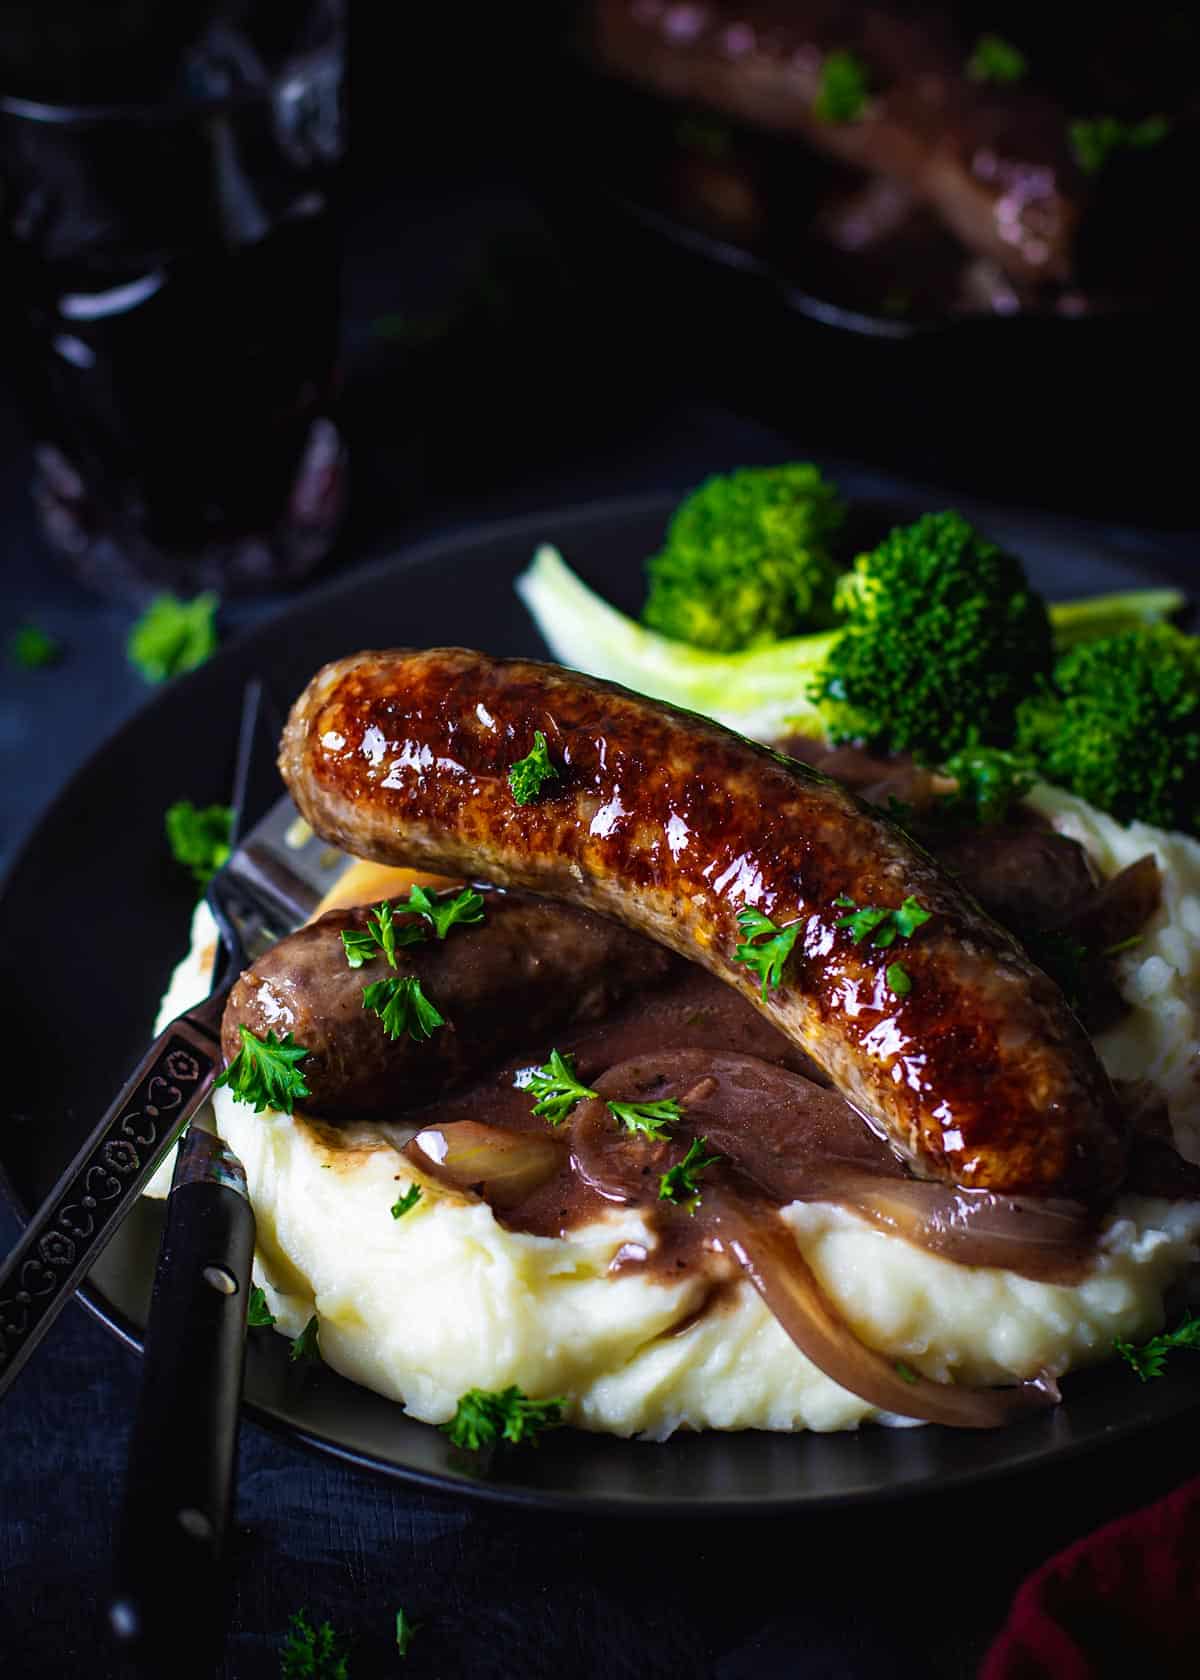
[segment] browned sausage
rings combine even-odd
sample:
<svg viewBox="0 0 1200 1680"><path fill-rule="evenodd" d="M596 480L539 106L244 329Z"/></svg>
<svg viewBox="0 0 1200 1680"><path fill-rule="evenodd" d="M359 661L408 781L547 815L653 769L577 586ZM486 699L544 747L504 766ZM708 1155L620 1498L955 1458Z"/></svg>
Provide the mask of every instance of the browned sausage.
<svg viewBox="0 0 1200 1680"><path fill-rule="evenodd" d="M395 972L378 959L355 970L348 965L340 934L366 927L370 908L334 910L276 944L240 976L229 997L221 1029L227 1061L240 1050L239 1025L258 1035L289 1033L310 1052L302 1070L311 1094L302 1103L306 1112L334 1119L399 1114L456 1087L480 1069L565 1024L598 1018L628 993L662 978L675 963L665 949L587 912L516 894L484 890L484 921L455 928L447 939L400 946ZM363 986L394 974L415 976L446 1022L426 1041L388 1037L378 1015L363 1008ZM420 918L396 915L400 927Z"/></svg>
<svg viewBox="0 0 1200 1680"><path fill-rule="evenodd" d="M675 28L676 8L639 5L636 0L599 0L590 38L604 68L677 101L706 106L768 131L795 136L846 164L891 179L933 210L968 251L985 256L1020 283L1064 282L1073 268L1075 240L1087 196L1084 180L1069 152L1065 111L1030 86L998 88L974 84L964 73L967 43L935 16L904 17L905 8L728 0L691 8L688 28ZM870 97L853 121L825 121L813 110L828 53L851 48L870 76Z"/></svg>
<svg viewBox="0 0 1200 1680"><path fill-rule="evenodd" d="M1110 1085L1088 1039L1059 992L1007 935L889 821L819 774L699 717L557 667L454 649L362 653L324 667L294 706L282 742L280 768L297 804L319 835L364 858L470 874L568 899L612 917L699 962L747 996L820 1063L851 1101L887 1134L921 1174L973 1187L1100 1197L1120 1181L1124 1134ZM734 960L740 908L755 905L778 925L803 923L781 984L762 1001L755 978ZM897 906L911 893L934 915L913 937L883 951L836 928L841 894L863 905ZM508 766L531 752L540 729L559 773L531 805L516 804L507 779ZM900 957L912 983L907 996L894 996L885 972Z"/></svg>

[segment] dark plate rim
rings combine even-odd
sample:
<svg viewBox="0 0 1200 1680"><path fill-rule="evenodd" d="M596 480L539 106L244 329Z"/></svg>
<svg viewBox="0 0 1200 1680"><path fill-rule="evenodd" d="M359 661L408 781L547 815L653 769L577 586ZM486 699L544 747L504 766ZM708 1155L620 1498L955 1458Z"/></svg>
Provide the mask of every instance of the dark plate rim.
<svg viewBox="0 0 1200 1680"><path fill-rule="evenodd" d="M765 1504L751 1495L681 1501L647 1494L577 1494L401 1465L296 1423L253 1400L242 1398L242 1413L273 1434L383 1479L417 1487L440 1497L571 1515L646 1516L664 1520L683 1516L792 1515L932 1497L939 1489L937 1477L870 1485L849 1492L806 1492ZM242 654L274 634L293 609L318 610L322 603L369 588L375 581L436 558L495 541L545 540L545 530L668 512L679 492L666 489L584 502L453 528L399 547L313 589L295 594L278 612L223 647L202 667L171 682L171 694L209 680L225 654L237 648ZM1174 1392L1161 1412L1150 1418L1130 1412L1085 1437L1045 1443L1003 1461L955 1469L950 1483L957 1490L1063 1463L1200 1407L1200 1389ZM39 834L115 745L136 728L169 690L167 684L151 693L71 774L39 814L0 875L0 904L38 844ZM1088 520L996 506L907 481L890 489L895 501L955 501L979 521L1035 519L1041 530L1066 529L1112 553L1112 529ZM88 1279L75 1297L126 1349L141 1356L144 1347L138 1328ZM823 462L840 482L866 486L849 498L888 500L889 487L873 473ZM0 1163L0 1189L24 1225L30 1212ZM1153 559L1121 554L1121 564L1154 579ZM634 1442L652 1452L662 1444Z"/></svg>

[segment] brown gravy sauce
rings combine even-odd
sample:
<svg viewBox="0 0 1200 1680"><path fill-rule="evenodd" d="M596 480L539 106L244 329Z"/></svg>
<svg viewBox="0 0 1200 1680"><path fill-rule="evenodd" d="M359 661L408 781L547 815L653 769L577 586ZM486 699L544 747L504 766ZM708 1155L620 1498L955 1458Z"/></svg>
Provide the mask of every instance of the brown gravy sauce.
<svg viewBox="0 0 1200 1680"><path fill-rule="evenodd" d="M707 1139L706 1153L724 1157L701 1179L715 1201L722 1186L759 1217L774 1223L778 1210L794 1201L831 1203L861 1215L882 1230L963 1264L1002 1266L1039 1280L1073 1284L1084 1274L1092 1252L1093 1226L1077 1205L998 1196L914 1179L884 1142L795 1046L729 988L698 969L689 969L629 1002L603 1020L577 1025L556 1048L573 1056L579 1080L600 1092L600 1099L579 1104L557 1130L532 1115L534 1096L513 1084L520 1072L545 1060L549 1045L510 1059L471 1086L406 1116L404 1153L424 1174L481 1195L507 1230L560 1238L620 1205L637 1207L651 1229L651 1245L624 1244L610 1265L612 1275L635 1271L665 1282L701 1276L709 1287L676 1334L713 1308L739 1275L702 1201L694 1212L659 1198L660 1177L683 1156L693 1137ZM481 1179L464 1185L462 1171L446 1171L438 1160L451 1127L463 1122L554 1144L530 1189ZM625 1130L604 1105L607 1098L631 1101L680 1100L685 1112L663 1142Z"/></svg>

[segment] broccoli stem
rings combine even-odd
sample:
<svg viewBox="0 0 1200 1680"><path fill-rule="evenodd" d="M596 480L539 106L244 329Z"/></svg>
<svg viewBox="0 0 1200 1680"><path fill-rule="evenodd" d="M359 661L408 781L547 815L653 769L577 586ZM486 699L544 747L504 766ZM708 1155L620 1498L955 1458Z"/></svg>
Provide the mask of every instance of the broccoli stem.
<svg viewBox="0 0 1200 1680"><path fill-rule="evenodd" d="M837 630L796 637L736 653L718 653L692 647L648 630L603 600L568 567L556 549L543 544L515 586L558 663L625 685L645 695L709 716L751 738L775 741L795 731L825 737L820 713L805 692L841 633ZM1175 590L1151 589L1103 595L1047 608L1058 645L1063 648L1164 618L1184 603Z"/></svg>
<svg viewBox="0 0 1200 1680"><path fill-rule="evenodd" d="M1142 625L1166 621L1186 603L1181 591L1163 588L1111 593L1053 605L1048 608L1057 650L1061 652L1080 643L1119 634Z"/></svg>
<svg viewBox="0 0 1200 1680"><path fill-rule="evenodd" d="M764 739L777 738L794 729L821 727L817 710L806 698L806 687L838 635L834 631L785 640L737 653L717 653L692 647L644 628L600 598L568 567L554 547L540 546L529 568L517 579L516 588L558 663L623 684L645 695L710 716L742 733Z"/></svg>

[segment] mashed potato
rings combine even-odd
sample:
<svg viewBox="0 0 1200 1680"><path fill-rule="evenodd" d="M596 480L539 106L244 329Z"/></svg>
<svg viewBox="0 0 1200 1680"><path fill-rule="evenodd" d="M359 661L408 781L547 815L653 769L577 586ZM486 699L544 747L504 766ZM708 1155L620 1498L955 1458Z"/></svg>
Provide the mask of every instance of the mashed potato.
<svg viewBox="0 0 1200 1680"><path fill-rule="evenodd" d="M1083 844L1106 877L1151 852L1156 857L1163 879L1163 902L1136 945L1120 958L1119 987L1132 1008L1120 1023L1097 1039L1097 1049L1113 1078L1148 1079L1167 1100L1177 1146L1191 1159L1200 1161L1200 841L1137 822L1125 827L1083 801L1051 786L1039 785L1029 799L1059 831Z"/></svg>
<svg viewBox="0 0 1200 1680"><path fill-rule="evenodd" d="M576 1426L661 1440L679 1428L854 1429L864 1418L900 1424L839 1387L799 1353L747 1283L725 1290L713 1310L690 1322L708 1286L698 1279L670 1285L626 1271L612 1278L605 1271L622 1243L650 1237L637 1211L619 1210L562 1240L506 1232L486 1207L420 1178L377 1127L333 1131L298 1116L256 1114L221 1090L214 1103L216 1125L244 1162L258 1220L257 1275L283 1333L294 1337L316 1313L323 1359L342 1374L402 1403L410 1414L435 1424L449 1419L463 1390L517 1385L533 1396L565 1394ZM956 1266L888 1236L836 1207L796 1204L784 1213L822 1285L863 1341L936 1380L995 1385L1104 1359L1116 1338L1141 1339L1161 1326L1163 1294L1197 1255L1200 1204L1123 1197L1106 1220L1094 1267L1077 1287L1036 1283L1006 1271ZM1083 841L1107 873L1153 850L1165 874L1164 907L1122 964L1121 983L1132 1012L1097 1045L1113 1075L1150 1078L1166 1095L1180 1147L1200 1159L1200 1021L1200 844L1138 824L1126 829L1057 789L1038 788L1033 800L1060 830ZM193 924L192 950L173 978L161 1012L166 1021L205 992L216 930L202 905ZM425 1193L414 1211L395 1221L390 1206L415 1178ZM166 1194L169 1164L150 1193Z"/></svg>

